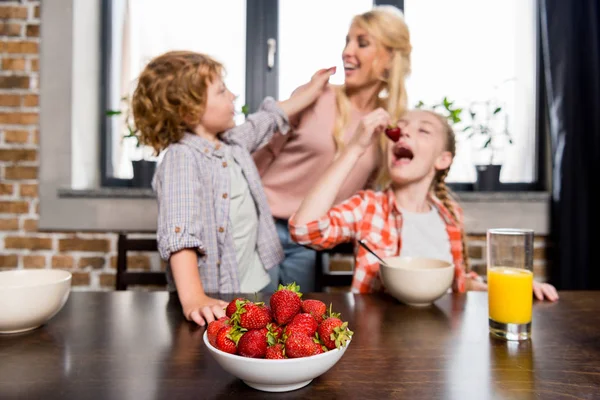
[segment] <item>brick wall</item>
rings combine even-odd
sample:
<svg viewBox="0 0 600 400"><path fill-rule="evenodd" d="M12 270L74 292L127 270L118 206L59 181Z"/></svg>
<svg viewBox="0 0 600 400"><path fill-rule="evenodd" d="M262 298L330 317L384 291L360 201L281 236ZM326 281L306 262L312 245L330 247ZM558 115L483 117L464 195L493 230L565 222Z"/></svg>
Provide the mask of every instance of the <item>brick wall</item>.
<svg viewBox="0 0 600 400"><path fill-rule="evenodd" d="M39 115L39 83L40 1L23 1L0 1L0 270L19 268L61 268L73 271L73 285L84 289L113 288L116 263L116 234L82 234L38 232L38 195L39 141L44 139L38 129ZM134 269L144 270L160 268L157 254L132 253L129 257L129 265Z"/></svg>
<svg viewBox="0 0 600 400"><path fill-rule="evenodd" d="M116 234L92 233L54 233L38 231L38 194L39 140L45 140L44 133L38 131L39 109L39 85L40 1L0 1L0 270L20 268L61 268L73 271L73 285L79 289L113 289L116 260ZM139 270L158 269L162 267L157 254L135 253L129 256L130 268ZM470 253L474 267L481 272L484 261L485 237L473 236L470 241ZM535 271L538 278L545 275L545 238L536 238ZM351 260L337 257L332 264L332 269L346 269L351 267Z"/></svg>

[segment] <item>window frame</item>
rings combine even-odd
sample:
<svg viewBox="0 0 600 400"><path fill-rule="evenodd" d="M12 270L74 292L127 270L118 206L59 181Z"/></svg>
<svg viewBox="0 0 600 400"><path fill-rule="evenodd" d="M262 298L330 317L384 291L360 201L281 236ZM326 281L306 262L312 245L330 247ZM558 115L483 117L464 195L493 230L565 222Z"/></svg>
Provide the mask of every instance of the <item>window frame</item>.
<svg viewBox="0 0 600 400"><path fill-rule="evenodd" d="M246 103L250 111L255 111L266 96L277 97L279 68L278 55L279 40L278 35L278 12L279 0L253 0L252 7L246 8L246 86L245 91ZM105 112L110 109L110 82L112 39L112 0L101 0L101 24L100 43L102 66L101 64L100 95L100 153L99 157L100 183L102 187L131 187L133 179L122 179L113 177L112 158L112 133L110 118ZM534 182L512 183L501 183L497 190L502 192L537 191L547 191L549 186L548 181L548 152L547 107L544 100L544 76L542 67L540 9L538 0L536 6L536 118L535 146L536 166ZM266 68L268 38L274 38L276 42L275 63L273 69ZM448 183L449 188L457 192L474 192L476 186L472 183ZM374 0L373 5L393 5L404 11L404 0Z"/></svg>

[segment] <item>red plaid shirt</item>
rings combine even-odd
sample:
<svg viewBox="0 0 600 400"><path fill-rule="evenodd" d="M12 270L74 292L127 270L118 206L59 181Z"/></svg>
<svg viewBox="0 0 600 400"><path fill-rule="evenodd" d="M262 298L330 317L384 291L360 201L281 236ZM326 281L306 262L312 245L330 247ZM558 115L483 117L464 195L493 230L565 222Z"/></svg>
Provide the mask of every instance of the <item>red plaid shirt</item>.
<svg viewBox="0 0 600 400"><path fill-rule="evenodd" d="M321 218L303 225L295 224L295 215L290 219L289 226L292 239L298 243L320 250L332 248L341 243L362 240L381 258L400 255L401 248L402 215L397 205L393 191L377 192L369 190L359 192L348 200L332 208ZM453 207L459 221L455 222L449 210L436 197L431 196L430 201L438 210L446 224L455 270L453 290L461 293L465 291L465 279L467 275L464 266L462 241L463 217L462 209L453 201ZM355 246L355 266L352 287L352 292L367 293L383 289L379 274L379 264L376 258L360 246Z"/></svg>

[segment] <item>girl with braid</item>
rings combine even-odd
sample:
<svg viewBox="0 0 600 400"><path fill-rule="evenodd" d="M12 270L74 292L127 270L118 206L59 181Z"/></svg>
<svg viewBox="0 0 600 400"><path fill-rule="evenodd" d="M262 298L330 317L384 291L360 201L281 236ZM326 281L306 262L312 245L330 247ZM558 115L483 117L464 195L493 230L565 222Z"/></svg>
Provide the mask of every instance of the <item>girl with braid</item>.
<svg viewBox="0 0 600 400"><path fill-rule="evenodd" d="M394 122L384 109L379 108L363 117L351 140L307 196L289 222L290 234L297 243L317 249L329 249L341 243L362 240L381 257L404 256L437 258L451 262L456 266L452 290L462 293L469 290L486 290L487 286L468 266L462 210L449 193L445 180L455 155L455 134L445 118L434 112L423 110L413 110L405 113L397 123L400 133L398 141L392 142L381 133ZM334 206L337 192L363 153L378 140L383 150L383 165L378 179L383 191L365 190ZM382 289L378 260L363 248L357 245L352 291L362 293L374 292ZM537 298L554 300L558 298L553 286L536 282L533 287Z"/></svg>

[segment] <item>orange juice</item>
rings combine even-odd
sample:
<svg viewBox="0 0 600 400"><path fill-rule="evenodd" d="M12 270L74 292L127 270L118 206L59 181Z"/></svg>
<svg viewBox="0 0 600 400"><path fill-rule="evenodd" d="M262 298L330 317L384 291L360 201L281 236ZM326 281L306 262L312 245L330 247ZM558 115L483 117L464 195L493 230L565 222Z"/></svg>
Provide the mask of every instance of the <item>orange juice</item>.
<svg viewBox="0 0 600 400"><path fill-rule="evenodd" d="M488 286L489 318L497 322L509 324L526 324L531 322L532 308L533 284L533 272L524 269L505 267L493 267L488 269Z"/></svg>

